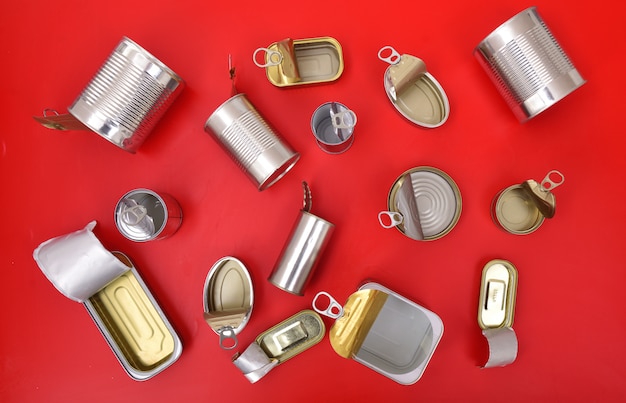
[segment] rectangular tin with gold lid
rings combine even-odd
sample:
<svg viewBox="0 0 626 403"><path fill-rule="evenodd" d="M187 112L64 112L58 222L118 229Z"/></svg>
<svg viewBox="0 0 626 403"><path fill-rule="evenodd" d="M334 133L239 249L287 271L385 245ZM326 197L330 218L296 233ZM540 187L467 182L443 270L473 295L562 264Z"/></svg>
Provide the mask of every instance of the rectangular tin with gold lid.
<svg viewBox="0 0 626 403"><path fill-rule="evenodd" d="M310 38L293 40L289 38L273 43L266 48L259 48L254 52L253 60L258 67L265 68L268 81L278 87L286 87L309 84L327 83L337 80L342 74L344 67L342 48L339 42L331 37ZM265 53L262 64L258 60L258 53Z"/></svg>
<svg viewBox="0 0 626 403"><path fill-rule="evenodd" d="M336 320L329 332L331 346L342 357L352 359L403 385L412 385L420 379L434 352L443 334L443 323L437 314L377 283L368 282L351 295L342 308L329 294L322 292L316 296L313 305L315 310ZM327 309L320 309L317 302L320 295L324 295L331 300Z"/></svg>

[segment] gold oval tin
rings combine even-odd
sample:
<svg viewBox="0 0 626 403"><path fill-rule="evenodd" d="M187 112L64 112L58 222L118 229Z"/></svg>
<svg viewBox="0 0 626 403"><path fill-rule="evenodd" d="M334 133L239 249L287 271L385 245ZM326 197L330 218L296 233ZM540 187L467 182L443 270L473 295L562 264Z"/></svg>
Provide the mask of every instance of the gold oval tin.
<svg viewBox="0 0 626 403"><path fill-rule="evenodd" d="M413 192L415 203L410 215L419 223L416 233L406 232L406 222L401 222L394 226L403 234L412 239L427 241L439 239L449 233L455 226L459 220L462 209L462 198L458 186L450 176L441 170L433 167L421 166L407 170L396 179L388 194L387 207L389 213L402 215L397 202L403 192L409 190ZM429 232L433 226L441 228L441 219L446 225L434 234ZM412 189L402 187L409 178L412 182ZM421 177L416 180L412 178L413 173ZM420 210L418 198L425 207ZM427 176L422 178L425 172Z"/></svg>
<svg viewBox="0 0 626 403"><path fill-rule="evenodd" d="M331 36L293 40L289 38L272 44L267 47L268 52L265 58L267 66L265 67L267 77L270 83L278 87L287 87L300 85L326 83L337 80L341 75L344 69L344 63L341 44ZM280 62L276 64L272 61L270 52L278 52L282 57Z"/></svg>
<svg viewBox="0 0 626 403"><path fill-rule="evenodd" d="M515 309L516 294L518 279L518 274L517 270L513 264L505 260L496 259L487 263L483 269L481 280L478 313L478 322L481 329L486 329L508 327L512 327Z"/></svg>

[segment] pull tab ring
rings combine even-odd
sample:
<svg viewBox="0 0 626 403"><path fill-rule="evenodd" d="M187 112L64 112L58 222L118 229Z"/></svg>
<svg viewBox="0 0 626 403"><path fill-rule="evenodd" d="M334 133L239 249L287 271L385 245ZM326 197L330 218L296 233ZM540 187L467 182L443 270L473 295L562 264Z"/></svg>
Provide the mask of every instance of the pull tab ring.
<svg viewBox="0 0 626 403"><path fill-rule="evenodd" d="M323 315L331 318L336 319L340 318L343 314L343 308L329 293L322 291L315 295L315 297L312 304L315 311ZM317 307L317 301L320 296L324 296L329 299L329 303L327 307L322 309Z"/></svg>
<svg viewBox="0 0 626 403"><path fill-rule="evenodd" d="M253 54L253 61L258 67L263 68L279 65L282 61L283 57L281 53L277 51L271 50L267 48L257 48ZM267 62L264 64L259 63L257 60L257 53L263 52L267 53Z"/></svg>
<svg viewBox="0 0 626 403"><path fill-rule="evenodd" d="M147 214L147 210L145 206L139 204L135 204L137 205L128 206L123 209L122 214L122 220L128 225L134 226L137 225L146 218Z"/></svg>
<svg viewBox="0 0 626 403"><path fill-rule="evenodd" d="M379 59L392 65L398 64L400 62L401 56L393 47L389 46L385 46L380 49L378 53L378 57ZM385 51L389 51L391 52L390 56L386 57L381 56Z"/></svg>
<svg viewBox="0 0 626 403"><path fill-rule="evenodd" d="M226 326L218 330L220 347L225 350L230 350L235 348L238 344L238 340L236 336L235 332L233 328L229 326ZM233 345L228 345L228 343L225 343L229 340L232 340Z"/></svg>
<svg viewBox="0 0 626 403"><path fill-rule="evenodd" d="M347 110L335 112L331 109L330 113L331 119L332 124L335 129L349 129L353 128L356 124L357 120L356 114L351 110Z"/></svg>
<svg viewBox="0 0 626 403"><path fill-rule="evenodd" d="M541 183L541 189L544 191L550 191L564 183L564 175L560 172L556 170L551 170L544 178ZM555 176L556 182L551 179L552 176Z"/></svg>
<svg viewBox="0 0 626 403"><path fill-rule="evenodd" d="M378 218L379 222L382 227L387 229L392 228L403 223L403 216L399 213L397 212L383 211L378 213ZM383 220L384 217L388 217L390 220L390 224L385 224Z"/></svg>

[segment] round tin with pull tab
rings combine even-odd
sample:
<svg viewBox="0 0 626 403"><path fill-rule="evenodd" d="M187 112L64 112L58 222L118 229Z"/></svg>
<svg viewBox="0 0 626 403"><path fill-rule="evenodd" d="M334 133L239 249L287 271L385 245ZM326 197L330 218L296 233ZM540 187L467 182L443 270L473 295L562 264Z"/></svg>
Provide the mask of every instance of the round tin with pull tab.
<svg viewBox="0 0 626 403"><path fill-rule="evenodd" d="M319 147L324 151L330 154L339 154L348 150L354 141L353 131L357 121L357 115L343 104L338 102L328 102L319 106L312 115L311 122L311 128Z"/></svg>
<svg viewBox="0 0 626 403"><path fill-rule="evenodd" d="M336 320L329 332L331 345L337 354L345 358L352 359L401 384L408 385L415 383L420 379L443 334L443 323L438 315L377 283L368 282L351 295L342 307L331 295L325 292L318 293L313 301L313 308L319 313ZM328 299L328 304L324 306L323 301Z"/></svg>
<svg viewBox="0 0 626 403"><path fill-rule="evenodd" d="M457 223L460 217L462 206L461 194L456 184L448 174L436 168L423 166L408 170L398 177L392 186L388 198L388 211L379 212L378 218L381 225L385 228L391 228L395 227L402 233L412 239L425 241L439 239L451 231Z"/></svg>
<svg viewBox="0 0 626 403"><path fill-rule="evenodd" d="M518 235L530 234L538 229L542 224L545 218L551 218L555 216L556 198L551 191L562 184L564 180L563 174L552 169L540 183L530 179L518 185L510 186L499 193L492 202L491 214L494 222L502 229L507 232Z"/></svg>
<svg viewBox="0 0 626 403"><path fill-rule="evenodd" d="M445 123L449 115L449 101L443 88L435 78L427 71L425 63L419 58L407 54L401 55L391 46L385 46L378 51L378 59L390 64L384 75L384 88L393 106L407 119L411 122L422 127L431 128L439 127Z"/></svg>
<svg viewBox="0 0 626 403"><path fill-rule="evenodd" d="M254 297L252 281L248 271L241 261L233 257L228 256L220 259L214 264L207 275L204 286L203 295L204 318L207 323L219 336L219 343L221 348L229 350L234 348L239 344L236 335L240 333L248 322L252 312Z"/></svg>
<svg viewBox="0 0 626 403"><path fill-rule="evenodd" d="M160 194L148 189L135 189L125 194L118 202L115 208L115 222L118 229L123 236L132 241L141 242L165 238L174 234L182 223L182 211L177 201L171 196L165 193Z"/></svg>

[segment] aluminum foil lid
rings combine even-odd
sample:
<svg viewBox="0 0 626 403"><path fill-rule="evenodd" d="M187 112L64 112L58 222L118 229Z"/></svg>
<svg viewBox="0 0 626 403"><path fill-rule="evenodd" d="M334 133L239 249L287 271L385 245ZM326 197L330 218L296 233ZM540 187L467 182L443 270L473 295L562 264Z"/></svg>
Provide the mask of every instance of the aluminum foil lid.
<svg viewBox="0 0 626 403"><path fill-rule="evenodd" d="M72 300L82 303L92 296L109 283L130 269L125 265L103 246L92 231L97 221L92 221L83 229L45 241L34 250L33 257L44 274L61 293Z"/></svg>

